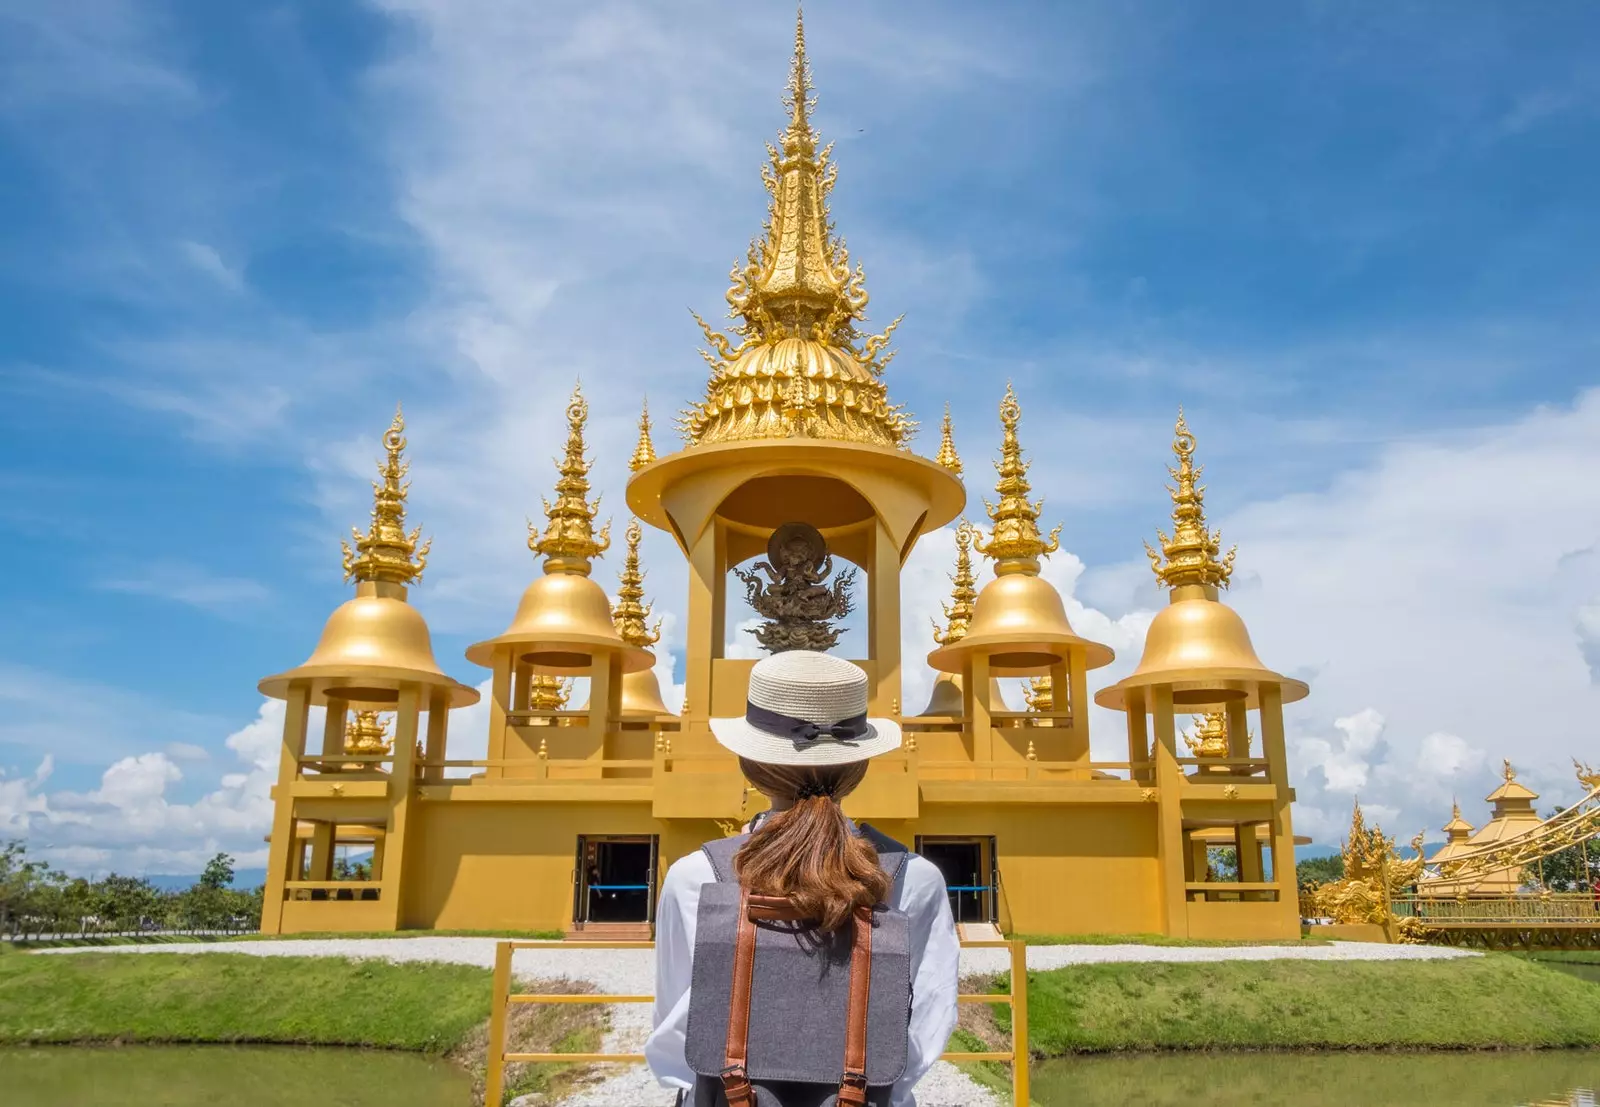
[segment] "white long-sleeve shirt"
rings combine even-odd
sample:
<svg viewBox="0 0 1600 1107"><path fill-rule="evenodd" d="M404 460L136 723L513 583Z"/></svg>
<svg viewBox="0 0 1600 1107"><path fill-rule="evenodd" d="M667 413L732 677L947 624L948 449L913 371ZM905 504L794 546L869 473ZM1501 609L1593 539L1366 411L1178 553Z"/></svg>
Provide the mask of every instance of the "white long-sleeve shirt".
<svg viewBox="0 0 1600 1107"><path fill-rule="evenodd" d="M943 1052L957 1020L959 942L942 875L931 862L912 854L901 868L889 895L888 904L908 915L912 986L908 1057L905 1072L894 1088L891 1107L915 1107L913 1088ZM712 864L701 850L675 861L664 879L656 920L656 980L653 1031L643 1050L649 1067L663 1087L690 1090L696 1077L685 1057L685 1044L700 887L716 880Z"/></svg>

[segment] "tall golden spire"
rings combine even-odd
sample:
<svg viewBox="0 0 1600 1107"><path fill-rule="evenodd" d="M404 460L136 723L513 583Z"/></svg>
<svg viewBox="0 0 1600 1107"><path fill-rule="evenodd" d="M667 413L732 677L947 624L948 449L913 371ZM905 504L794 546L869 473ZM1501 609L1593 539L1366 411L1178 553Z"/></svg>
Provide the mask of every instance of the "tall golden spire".
<svg viewBox="0 0 1600 1107"><path fill-rule="evenodd" d="M642 535L642 529L637 519L633 519L626 530L627 549L623 569L619 575L620 585L617 600L613 607L613 621L619 636L631 646L647 648L660 640L660 619L651 627L646 626L654 604L643 603L644 592L642 585L644 575L640 568L639 545Z"/></svg>
<svg viewBox="0 0 1600 1107"><path fill-rule="evenodd" d="M396 414L382 441L388 456L378 466L381 480L373 483L374 501L368 533L364 534L352 527L355 549L341 541L345 580L379 581L405 585L421 579L431 545L431 539L418 546L420 526L407 534L404 529L406 500L410 484L405 479L410 466L401 456L406 447L403 413L397 404Z"/></svg>
<svg viewBox="0 0 1600 1107"><path fill-rule="evenodd" d="M951 603L942 605L948 624L942 631L935 622L934 641L940 645L949 645L962 639L968 631L973 614L977 594L970 552L975 528L963 519L956 529L957 558L955 574L951 578L953 586Z"/></svg>
<svg viewBox="0 0 1600 1107"><path fill-rule="evenodd" d="M813 437L903 447L915 427L899 406L890 404L881 374L893 355L885 352L898 319L881 334L865 338L856 325L864 321L868 296L861 266L852 271L845 243L834 235L827 202L838 171L808 121L814 101L802 19L797 12L794 52L784 101L789 117L778 147L768 146L769 161L761 175L771 198L763 238L751 242L745 263L732 268L727 296L736 344L695 316L712 351L701 351L713 371L704 400L683 413L679 422L689 446L803 434ZM793 339L802 345L778 348Z"/></svg>
<svg viewBox="0 0 1600 1107"><path fill-rule="evenodd" d="M647 399L643 405L639 423L639 433L637 445L629 463L630 471L635 472L654 462L656 455L651 438L651 425Z"/></svg>
<svg viewBox="0 0 1600 1107"><path fill-rule="evenodd" d="M1043 501L1031 502L1027 498L1031 487L1025 476L1029 465L1024 459L1016 431L1020 418L1020 404L1009 381L1000 409L1004 433L1001 460L995 464L999 477L995 488L1000 498L998 505L984 502L993 526L992 532L986 539L980 534L973 542L978 550L996 560L996 576L1017 572L1038 573L1038 559L1059 550L1060 523L1045 537L1041 536L1037 521Z"/></svg>
<svg viewBox="0 0 1600 1107"><path fill-rule="evenodd" d="M1227 587L1233 568L1237 547L1230 549L1226 556L1219 560L1220 532L1207 529L1203 506L1205 487L1197 483L1204 469L1193 464L1196 440L1187 427L1181 407L1176 424L1173 450L1179 461L1178 468L1168 467L1168 472L1178 485L1168 489L1172 499L1174 531L1170 538L1162 531L1157 531L1166 560L1146 543L1145 548L1155 573L1163 586L1175 588L1186 585L1199 585Z"/></svg>
<svg viewBox="0 0 1600 1107"><path fill-rule="evenodd" d="M962 463L954 445L950 407L947 401L945 408L941 430L941 443L934 461L959 476L963 470Z"/></svg>
<svg viewBox="0 0 1600 1107"><path fill-rule="evenodd" d="M581 393L581 387L576 386L566 411L569 429L564 458L558 464L557 498L553 505L545 499L543 505L548 525L541 537L536 524L529 523L529 549L546 557L545 572L570 572L586 576L591 570L591 560L609 548L609 520L596 535L592 522L598 510L599 498L592 505L588 502L590 462L585 458L584 428L589 408Z"/></svg>

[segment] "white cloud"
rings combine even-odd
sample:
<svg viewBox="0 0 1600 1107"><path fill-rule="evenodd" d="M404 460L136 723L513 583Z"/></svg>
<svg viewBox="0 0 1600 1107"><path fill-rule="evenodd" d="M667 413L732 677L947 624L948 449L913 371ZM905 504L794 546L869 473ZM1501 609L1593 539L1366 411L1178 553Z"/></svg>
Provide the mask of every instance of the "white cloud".
<svg viewBox="0 0 1600 1107"><path fill-rule="evenodd" d="M225 262L216 248L208 244L187 240L179 243L179 249L186 261L197 270L231 292L243 292L244 282L242 273Z"/></svg>
<svg viewBox="0 0 1600 1107"><path fill-rule="evenodd" d="M271 598L271 591L256 580L218 575L200 566L162 560L156 563L99 581L98 586L104 590L151 597L201 609L226 617L243 618L258 614L260 605Z"/></svg>

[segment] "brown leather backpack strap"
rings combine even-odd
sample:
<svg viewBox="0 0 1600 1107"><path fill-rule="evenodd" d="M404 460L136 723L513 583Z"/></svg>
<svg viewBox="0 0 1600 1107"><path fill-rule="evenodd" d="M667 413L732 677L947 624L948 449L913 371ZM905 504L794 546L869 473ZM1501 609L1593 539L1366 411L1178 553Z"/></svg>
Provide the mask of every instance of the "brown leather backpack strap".
<svg viewBox="0 0 1600 1107"><path fill-rule="evenodd" d="M749 895L744 893L738 915L728 1025L725 1053L725 1065L720 1074L729 1107L755 1107L754 1093L747 1074L749 1026L754 962L756 947L756 928L749 906Z"/></svg>
<svg viewBox="0 0 1600 1107"><path fill-rule="evenodd" d="M745 897L745 912L751 920L759 922L800 922L805 921L803 917L794 907L791 901L786 896L768 896L751 894Z"/></svg>
<svg viewBox="0 0 1600 1107"><path fill-rule="evenodd" d="M838 1107L867 1107L867 1083L866 1074L868 1003L871 979L871 952L873 925L872 909L863 905L854 912L854 929L850 968L844 1065L837 1101Z"/></svg>

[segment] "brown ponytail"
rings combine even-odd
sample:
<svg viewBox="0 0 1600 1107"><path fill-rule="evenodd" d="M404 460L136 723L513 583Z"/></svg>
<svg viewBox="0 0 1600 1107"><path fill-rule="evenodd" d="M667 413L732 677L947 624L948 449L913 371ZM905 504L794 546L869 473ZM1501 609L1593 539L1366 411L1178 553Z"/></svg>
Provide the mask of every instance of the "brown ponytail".
<svg viewBox="0 0 1600 1107"><path fill-rule="evenodd" d="M870 841L853 833L837 802L859 785L867 772L867 761L831 766L794 766L763 764L740 758L741 769L751 784L774 801L792 801L793 805L764 819L735 858L735 871L742 885L755 895L785 895L803 917L818 920L818 930L828 934L842 929L858 905L872 906L886 899L891 884Z"/></svg>

